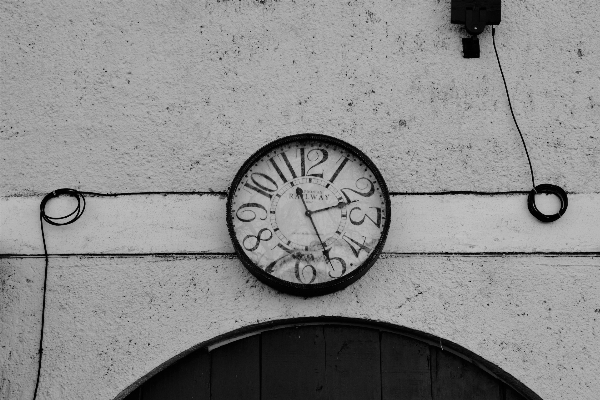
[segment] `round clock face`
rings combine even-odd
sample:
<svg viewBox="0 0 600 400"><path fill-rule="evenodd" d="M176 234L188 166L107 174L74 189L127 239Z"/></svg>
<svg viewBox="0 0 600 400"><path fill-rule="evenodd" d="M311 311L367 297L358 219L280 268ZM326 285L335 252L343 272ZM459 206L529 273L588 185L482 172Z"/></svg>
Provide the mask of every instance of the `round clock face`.
<svg viewBox="0 0 600 400"><path fill-rule="evenodd" d="M371 266L381 251L387 235L390 219L390 202L386 185L375 165L359 150L341 140L317 134L302 134L279 139L264 147L247 160L236 176L230 189L227 206L227 222L231 238L243 264L259 279L278 289L289 293L308 296L329 293L347 286L363 275Z"/></svg>

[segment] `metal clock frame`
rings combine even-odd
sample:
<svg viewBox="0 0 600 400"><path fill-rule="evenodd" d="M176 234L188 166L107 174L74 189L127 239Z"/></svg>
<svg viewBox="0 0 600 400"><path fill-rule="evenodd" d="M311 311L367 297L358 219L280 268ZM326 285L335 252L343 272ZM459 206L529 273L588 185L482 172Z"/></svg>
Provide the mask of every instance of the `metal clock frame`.
<svg viewBox="0 0 600 400"><path fill-rule="evenodd" d="M378 168L364 153L355 147L339 139L325 135L313 133L305 133L283 137L273 141L262 147L246 160L235 176L229 189L226 210L226 216L228 231L238 257L249 272L262 282L282 292L299 296L309 297L329 294L345 288L359 279L371 268L380 255L388 235L391 218L390 198L387 186ZM232 207L233 195L248 170L264 156L276 148L295 142L310 142L322 143L339 147L355 156L371 170L380 188L385 204L386 219L385 219L379 240L373 251L361 265L346 275L331 281L314 284L304 284L285 281L265 272L262 268L252 262L237 239L234 229Z"/></svg>

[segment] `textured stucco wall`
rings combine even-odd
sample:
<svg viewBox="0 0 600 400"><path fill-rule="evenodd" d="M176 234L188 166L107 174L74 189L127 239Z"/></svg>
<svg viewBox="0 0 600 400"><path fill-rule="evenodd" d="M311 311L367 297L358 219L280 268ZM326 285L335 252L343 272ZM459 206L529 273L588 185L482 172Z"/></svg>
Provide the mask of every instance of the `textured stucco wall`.
<svg viewBox="0 0 600 400"><path fill-rule="evenodd" d="M597 349L600 333L600 280L592 278L598 275L599 258L539 257L490 257L384 256L360 282L332 295L306 299L281 294L258 282L232 257L192 257L66 258L52 259L49 277L44 367L40 393L44 399L111 399L133 382L164 362L195 345L244 326L275 320L311 316L341 316L388 322L433 334L463 346L504 369L545 399L597 399L600 358ZM30 399L36 368L36 331L39 321L30 315L37 312L40 297L38 288L43 278L43 259L4 259L2 268L7 294L21 299L9 299L9 303L21 305L14 318L11 342L20 343L20 348L2 350L5 355L22 358L23 364L8 364L6 374L13 377L4 398Z"/></svg>
<svg viewBox="0 0 600 400"><path fill-rule="evenodd" d="M462 28L449 22L450 1L211 1L3 2L1 15L2 109L0 120L3 172L0 190L6 195L47 192L57 187L80 187L99 191L178 190L225 191L241 161L269 140L294 133L315 132L341 137L362 149L378 163L392 191L424 192L450 190L502 191L527 189L529 182L527 163L508 109L493 51L489 27L481 36L482 59L469 61L461 57ZM600 189L598 156L600 115L600 27L597 23L600 6L595 0L560 2L503 0L503 21L497 30L497 40L512 95L540 182L556 183L573 192L594 192Z"/></svg>
<svg viewBox="0 0 600 400"><path fill-rule="evenodd" d="M380 168L391 191L413 193L455 191L503 192L529 190L530 180L526 157L509 111L488 28L480 37L483 55L476 61L461 58L462 28L450 24L450 0L295 1L71 1L0 1L0 184L2 237L12 237L6 228L38 217L25 210L10 215L4 205L64 186L100 192L165 191L224 191L247 156L274 138L304 132L318 132L342 138L363 150ZM132 257L52 257L50 261L44 361L39 399L111 399L151 370L190 347L243 326L285 318L325 315L375 319L420 330L455 342L503 368L547 400L597 399L600 392L600 262L597 254L536 255L534 245L513 256L478 256L421 254L384 256L363 279L342 292L310 300L282 295L255 281L233 256L135 257L141 246L128 246L127 229L139 211L134 204L114 226L113 241L121 237ZM562 1L503 0L503 20L495 34L516 113L527 141L538 183L557 183L571 193L600 194L600 3L592 0ZM0 242L0 254L17 254L0 258L0 399L31 399L35 383L44 259L21 257L40 250L39 225L18 231L23 241ZM568 233L588 228L578 221L562 220ZM507 218L505 233L524 231L516 219ZM99 249L90 238L85 252ZM196 218L181 211L174 219ZM49 240L60 241L58 228Z"/></svg>

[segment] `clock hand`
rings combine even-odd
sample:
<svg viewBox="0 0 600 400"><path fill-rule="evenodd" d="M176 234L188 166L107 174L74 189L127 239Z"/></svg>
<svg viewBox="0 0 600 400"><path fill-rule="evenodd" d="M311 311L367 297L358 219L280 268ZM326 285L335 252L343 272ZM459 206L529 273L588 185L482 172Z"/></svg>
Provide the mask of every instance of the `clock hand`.
<svg viewBox="0 0 600 400"><path fill-rule="evenodd" d="M321 209L313 210L311 211L307 210L307 215L311 215L316 213L334 208L340 208L340 209L347 205L359 201L357 200L352 200L354 201L346 202L339 202L338 204L331 206L326 207Z"/></svg>
<svg viewBox="0 0 600 400"><path fill-rule="evenodd" d="M322 240L314 222L312 218L311 213L308 208L304 199L303 194L303 190L299 187L297 187L296 192L297 196L301 199L303 204L306 211L305 214L309 219L312 225L314 230L316 233L320 243L323 249L323 253L333 269L334 269L333 265L329 257L329 252L326 248L325 245Z"/></svg>

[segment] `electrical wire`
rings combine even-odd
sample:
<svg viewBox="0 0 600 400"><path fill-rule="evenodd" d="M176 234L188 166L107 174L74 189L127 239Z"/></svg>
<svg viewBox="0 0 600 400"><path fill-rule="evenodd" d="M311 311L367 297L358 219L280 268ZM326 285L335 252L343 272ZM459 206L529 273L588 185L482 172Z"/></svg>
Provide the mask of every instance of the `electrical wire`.
<svg viewBox="0 0 600 400"><path fill-rule="evenodd" d="M62 226L70 224L79 219L84 213L86 203L84 195L103 197L112 197L134 195L163 195L167 194L184 195L201 195L212 194L220 196L226 195L225 193L217 192L205 193L207 192L181 192L177 191L165 192L137 192L115 193L102 193L87 191L79 191L75 189L67 188L62 188L53 191L44 196L40 204L40 223L44 254L45 264L44 273L43 294L41 324L38 357L38 368L33 400L37 399L37 395L40 381L42 363L43 347L43 342L45 319L46 293L48 274L49 258L45 236L44 226L44 222L56 226ZM60 196L67 196L77 199L77 206L72 212L64 216L51 216L46 213L46 206L49 201Z"/></svg>
<svg viewBox="0 0 600 400"><path fill-rule="evenodd" d="M531 179L533 187L528 196L527 202L530 213L541 222L552 222L560 218L566 211L568 204L568 199L567 194L561 187L550 184L543 184L536 186L535 183L534 174L531 161L523 135L520 129L515 116L510 98L506 80L501 65L495 41L495 27L492 25L492 36L493 46L504 85L512 117L521 139L527 158L531 174ZM540 193L552 194L558 197L561 203L559 211L554 214L543 214L537 207L535 201L535 195Z"/></svg>
<svg viewBox="0 0 600 400"><path fill-rule="evenodd" d="M45 262L44 274L43 291L42 315L41 318L41 328L39 344L38 353L38 366L36 382L34 392L33 400L37 399L38 386L39 386L41 370L42 360L43 346L44 324L45 311L46 295L46 290L48 270L48 256L45 239L43 223L43 217L41 212L40 215L40 221L43 243Z"/></svg>
<svg viewBox="0 0 600 400"><path fill-rule="evenodd" d="M526 154L530 169L531 174L532 186L535 190L536 185L534 179L534 174L531 161L525 141L522 133L520 129L515 116L510 98L508 89L506 81L501 65L495 41L495 28L496 27L492 26L492 37L493 45L498 64L500 70L504 85L508 101L509 106L513 120L520 136Z"/></svg>
<svg viewBox="0 0 600 400"><path fill-rule="evenodd" d="M46 293L48 274L48 267L49 261L44 229L44 221L52 225L59 226L71 224L81 217L85 209L85 198L82 193L76 190L67 188L62 188L54 191L46 195L43 199L40 205L40 224L43 244L45 264L44 272L43 295L40 338L39 345L38 368L36 382L33 399L37 398L41 372L43 349L43 342L45 319ZM48 215L45 210L47 203L52 199L64 195L77 198L77 206L74 211L65 216L53 217Z"/></svg>
<svg viewBox="0 0 600 400"><path fill-rule="evenodd" d="M40 223L44 254L45 265L44 270L42 309L41 323L38 356L38 368L33 400L37 398L42 367L43 343L45 320L45 314L49 259L45 235L44 226L44 222L56 226L62 226L70 224L79 219L84 213L86 203L84 195L108 197L112 197L128 195L178 194L183 195L206 194L199 192L151 192L117 193L101 193L75 190L70 188L62 188L53 191L44 196L40 204ZM77 199L77 207L70 213L63 216L51 216L46 213L46 206L49 201L60 196L67 196ZM222 195L220 192L216 194Z"/></svg>

